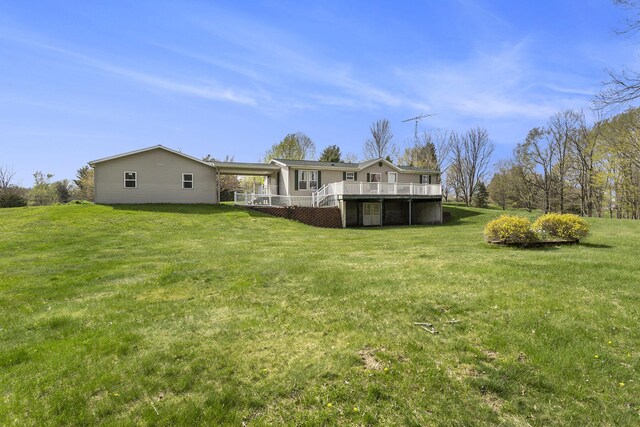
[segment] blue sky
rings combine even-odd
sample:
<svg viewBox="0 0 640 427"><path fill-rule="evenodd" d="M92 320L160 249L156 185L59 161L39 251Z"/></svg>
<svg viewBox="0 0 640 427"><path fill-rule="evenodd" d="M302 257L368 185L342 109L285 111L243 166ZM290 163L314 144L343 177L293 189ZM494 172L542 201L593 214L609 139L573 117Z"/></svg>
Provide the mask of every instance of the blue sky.
<svg viewBox="0 0 640 427"><path fill-rule="evenodd" d="M383 1L262 2L164 1L0 1L0 163L16 170L18 183L29 187L36 169L55 174L54 179L72 178L77 168L91 160L160 143L194 156L234 157L236 161L256 161L287 133L301 131L313 138L319 152L325 145L338 144L344 152L362 156L362 145L374 120L387 117L391 123L395 143L401 148L412 142L414 126L401 120L423 113L436 115L421 122L420 129L463 130L477 125L486 128L496 146L495 160L508 157L530 128L544 124L551 114L566 109L587 109L605 77L603 69L640 68L635 39L618 36L613 31L623 26L625 13L607 0L506 1L438 0L393 2Z"/></svg>

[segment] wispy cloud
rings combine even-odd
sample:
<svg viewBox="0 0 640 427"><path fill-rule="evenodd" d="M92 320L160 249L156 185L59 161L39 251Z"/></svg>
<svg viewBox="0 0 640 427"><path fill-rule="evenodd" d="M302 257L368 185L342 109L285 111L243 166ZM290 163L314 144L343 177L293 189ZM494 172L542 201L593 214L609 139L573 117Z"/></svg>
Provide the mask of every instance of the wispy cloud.
<svg viewBox="0 0 640 427"><path fill-rule="evenodd" d="M208 100L223 101L247 105L256 105L257 101L252 96L244 94L229 88L220 87L212 83L203 83L199 84L189 83L180 80L163 77L157 75L120 66L49 42L44 42L34 38L10 36L5 33L0 33L0 37L39 49L53 53L70 60L80 65L125 78L150 87L178 94L192 96Z"/></svg>
<svg viewBox="0 0 640 427"><path fill-rule="evenodd" d="M299 37L234 14L227 14L220 18L224 11L217 11L215 25L200 18L192 18L194 23L212 35L223 39L242 51L239 61L244 63L246 68L260 68L261 81L265 80L264 76L270 75L269 83L274 84L285 83L289 84L293 81L308 83L307 91L297 94L321 105L340 106L346 108L360 108L393 107L429 109L428 105L389 89L368 82L352 70L351 64L333 60L320 53L311 44L307 43ZM333 95L327 96L328 91ZM241 32L237 28L244 28Z"/></svg>
<svg viewBox="0 0 640 427"><path fill-rule="evenodd" d="M589 90L554 85L544 80L543 74L531 60L528 50L529 40L522 40L517 43L488 50L480 50L466 60L459 62L434 62L410 69L397 69L397 76L407 82L421 82L413 87L427 103L435 106L436 111L443 110L480 119L509 118L523 118L544 119L563 108L573 108L580 103L584 103L584 97L592 95Z"/></svg>

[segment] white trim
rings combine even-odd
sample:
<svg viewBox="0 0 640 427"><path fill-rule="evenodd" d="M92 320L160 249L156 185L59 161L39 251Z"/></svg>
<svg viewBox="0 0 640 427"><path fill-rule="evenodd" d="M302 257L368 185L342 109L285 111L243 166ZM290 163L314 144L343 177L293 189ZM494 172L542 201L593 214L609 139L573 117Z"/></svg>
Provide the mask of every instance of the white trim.
<svg viewBox="0 0 640 427"><path fill-rule="evenodd" d="M104 162L124 157L158 149L161 149L166 151L200 163L210 167L215 167L214 163L204 161L186 154L180 152L160 145L155 146L146 148L124 153L117 155L99 159L88 162L89 165L93 167L95 164Z"/></svg>
<svg viewBox="0 0 640 427"><path fill-rule="evenodd" d="M318 190L318 170L309 170L308 173L309 181L308 179L308 184L309 190L313 191ZM315 172L315 180L311 178ZM313 188L312 183L314 183L315 181L315 188Z"/></svg>
<svg viewBox="0 0 640 427"><path fill-rule="evenodd" d="M305 191L309 189L309 184L308 186L309 178L309 171L304 169L299 169L297 170L298 190L301 191ZM304 182L304 188L301 188L301 184L303 184ZM305 177L305 179L301 179L303 178L303 173Z"/></svg>
<svg viewBox="0 0 640 427"><path fill-rule="evenodd" d="M276 163L281 166L284 167L289 167L289 166L277 160L273 159L271 159L269 163Z"/></svg>
<svg viewBox="0 0 640 427"><path fill-rule="evenodd" d="M187 173L182 173L182 189L185 190L193 190L194 188L194 173L190 172L185 172ZM185 175L189 175L191 176L191 180L190 181L186 181L185 179ZM189 182L191 183L191 187L190 188L186 187L185 186L185 182Z"/></svg>
<svg viewBox="0 0 640 427"><path fill-rule="evenodd" d="M398 172L403 172L405 171L387 160L383 158L377 158L379 159L374 159L361 164L360 164L358 171L360 171L369 167L376 163L381 162L382 162Z"/></svg>
<svg viewBox="0 0 640 427"><path fill-rule="evenodd" d="M134 189L138 188L137 185L138 178L137 171L124 171L123 174L123 188L128 189ZM127 181L133 181L135 186L131 187L126 185ZM134 178L133 179L129 178L127 178L127 174L133 174Z"/></svg>

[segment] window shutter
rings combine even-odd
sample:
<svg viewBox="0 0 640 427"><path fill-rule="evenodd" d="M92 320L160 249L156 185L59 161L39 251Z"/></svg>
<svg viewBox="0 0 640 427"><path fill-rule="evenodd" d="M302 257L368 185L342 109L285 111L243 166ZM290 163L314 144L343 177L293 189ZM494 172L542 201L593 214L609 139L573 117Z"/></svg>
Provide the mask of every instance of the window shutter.
<svg viewBox="0 0 640 427"><path fill-rule="evenodd" d="M367 173L367 182L371 182L370 179L370 173Z"/></svg>
<svg viewBox="0 0 640 427"><path fill-rule="evenodd" d="M343 181L346 181L346 171L343 171Z"/></svg>
<svg viewBox="0 0 640 427"><path fill-rule="evenodd" d="M357 181L357 172L354 172L354 181Z"/></svg>
<svg viewBox="0 0 640 427"><path fill-rule="evenodd" d="M294 188L297 192L298 188L298 170L294 170Z"/></svg>
<svg viewBox="0 0 640 427"><path fill-rule="evenodd" d="M321 172L319 169L317 172L317 176L318 184L317 183L318 190L320 188L322 184L321 183Z"/></svg>

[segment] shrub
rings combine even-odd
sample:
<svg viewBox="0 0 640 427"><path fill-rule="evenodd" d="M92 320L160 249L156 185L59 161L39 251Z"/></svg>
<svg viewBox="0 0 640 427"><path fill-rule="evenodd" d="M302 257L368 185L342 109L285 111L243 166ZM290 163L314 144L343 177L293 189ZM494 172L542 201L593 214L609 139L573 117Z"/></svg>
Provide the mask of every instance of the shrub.
<svg viewBox="0 0 640 427"><path fill-rule="evenodd" d="M538 240L536 235L531 228L531 223L527 218L516 216L502 215L487 224L484 230L485 236L489 240L512 244L524 244L536 242Z"/></svg>
<svg viewBox="0 0 640 427"><path fill-rule="evenodd" d="M589 224L582 218L574 214L565 214L549 213L538 218L533 225L533 229L540 234L567 240L580 240L587 236L589 232Z"/></svg>
<svg viewBox="0 0 640 427"><path fill-rule="evenodd" d="M27 205L27 199L20 194L9 190L5 190L0 192L0 208L22 207Z"/></svg>

